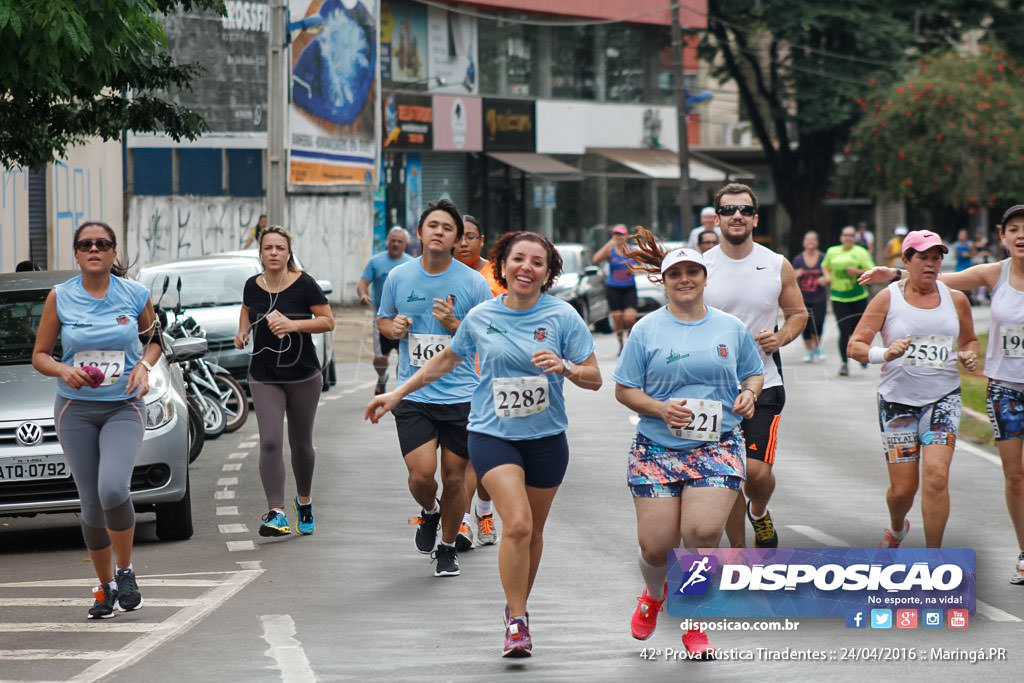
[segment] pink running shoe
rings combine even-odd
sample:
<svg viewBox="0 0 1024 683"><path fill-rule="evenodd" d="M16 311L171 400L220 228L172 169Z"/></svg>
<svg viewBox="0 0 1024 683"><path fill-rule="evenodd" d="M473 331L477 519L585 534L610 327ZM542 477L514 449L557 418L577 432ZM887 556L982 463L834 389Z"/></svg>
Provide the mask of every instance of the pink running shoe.
<svg viewBox="0 0 1024 683"><path fill-rule="evenodd" d="M515 617L508 620L506 624L505 639L504 648L502 652L502 657L517 658L521 658L530 657L532 653L532 640L526 619L521 617Z"/></svg>
<svg viewBox="0 0 1024 683"><path fill-rule="evenodd" d="M682 642L692 659L706 661L710 661L715 659L716 648L710 643L709 639L704 631L699 629L693 628L682 635Z"/></svg>
<svg viewBox="0 0 1024 683"><path fill-rule="evenodd" d="M883 541L877 546L880 548L899 548L902 541L905 537L909 530L909 520L905 519L905 523L902 533L898 534L894 533L891 529L885 529Z"/></svg>
<svg viewBox="0 0 1024 683"><path fill-rule="evenodd" d="M637 597L638 604L633 614L631 622L631 633L634 638L640 640L646 640L652 635L656 627L658 615L664 603L665 597L659 600L652 598L649 594L645 586L641 596ZM663 595L667 597L667 582Z"/></svg>

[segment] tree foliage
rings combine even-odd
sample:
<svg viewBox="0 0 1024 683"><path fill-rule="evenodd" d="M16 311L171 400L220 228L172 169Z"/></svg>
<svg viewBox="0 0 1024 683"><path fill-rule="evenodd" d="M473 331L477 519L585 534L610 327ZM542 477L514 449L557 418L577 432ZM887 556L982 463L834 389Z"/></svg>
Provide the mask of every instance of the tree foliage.
<svg viewBox="0 0 1024 683"><path fill-rule="evenodd" d="M181 5L185 9L208 8L223 12L223 0L50 0L44 1L0 0L0 165L39 168L61 156L71 147L95 135L105 140L118 139L124 130L165 132L175 139L195 139L205 128L202 118L185 108L151 94L171 87L186 88L201 68L195 64L176 64L168 52L159 15Z"/></svg>
<svg viewBox="0 0 1024 683"><path fill-rule="evenodd" d="M934 205L968 209L997 203L997 198L1019 198L1024 185L1018 170L1024 159L1024 67L1012 60L1001 45L983 45L976 56L963 57L954 52L922 58L904 79L892 85L876 87L857 101L864 116L854 127L845 153L849 159L843 173L848 189L899 199L904 198Z"/></svg>
<svg viewBox="0 0 1024 683"><path fill-rule="evenodd" d="M802 231L824 227L824 200L834 168L834 155L844 147L852 124L861 116L856 102L874 77L877 82L889 82L912 63L907 54L924 54L958 39L965 27L980 25L977 4L958 0L909 0L890 4L858 0L848 3L830 3L814 0L708 0L708 29L701 43L701 55L717 66L713 73L723 81L735 82L743 110L761 144L771 169L778 200L792 219L791 246L795 250Z"/></svg>

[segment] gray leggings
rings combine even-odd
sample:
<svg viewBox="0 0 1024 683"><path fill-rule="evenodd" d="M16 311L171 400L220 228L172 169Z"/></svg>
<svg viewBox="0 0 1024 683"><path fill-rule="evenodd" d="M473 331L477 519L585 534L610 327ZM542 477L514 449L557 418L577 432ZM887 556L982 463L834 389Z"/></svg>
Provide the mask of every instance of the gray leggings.
<svg viewBox="0 0 1024 683"><path fill-rule="evenodd" d="M81 506L81 527L86 546L92 550L104 549L111 544L107 530L123 531L131 528L136 520L130 496L130 481L135 461L143 439L144 432L142 412L145 407L141 399L108 402L104 401L73 400L58 396L54 408L56 431L77 488Z"/></svg>
<svg viewBox="0 0 1024 683"><path fill-rule="evenodd" d="M293 383L266 383L255 381L250 375L249 386L257 419L260 439L260 452L259 469L269 508L284 508L285 473L283 458L283 423L286 415L288 423L288 438L291 454L291 462L298 495L303 497L310 496L315 458L313 443L313 425L322 387L322 375L318 373L311 378Z"/></svg>

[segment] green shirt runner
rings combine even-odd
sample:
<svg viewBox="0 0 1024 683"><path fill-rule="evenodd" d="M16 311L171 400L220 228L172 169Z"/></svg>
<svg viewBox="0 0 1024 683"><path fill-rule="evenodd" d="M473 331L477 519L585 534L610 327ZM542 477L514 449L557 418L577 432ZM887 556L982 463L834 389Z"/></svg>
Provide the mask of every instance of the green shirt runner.
<svg viewBox="0 0 1024 683"><path fill-rule="evenodd" d="M875 266L869 252L863 246L855 245L845 250L842 244L827 248L821 267L829 272L831 276L831 300L846 303L868 298L869 292L865 287L857 283L857 277L847 274L847 268L852 267L867 270Z"/></svg>

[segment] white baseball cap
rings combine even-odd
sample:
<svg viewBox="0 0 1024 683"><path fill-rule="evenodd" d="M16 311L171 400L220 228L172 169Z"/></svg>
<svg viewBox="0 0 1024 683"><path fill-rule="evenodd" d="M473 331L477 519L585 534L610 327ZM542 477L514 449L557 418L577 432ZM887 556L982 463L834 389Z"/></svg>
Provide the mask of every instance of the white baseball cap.
<svg viewBox="0 0 1024 683"><path fill-rule="evenodd" d="M709 215L712 216L716 215L715 208L712 206L705 206L701 211L701 217Z"/></svg>
<svg viewBox="0 0 1024 683"><path fill-rule="evenodd" d="M894 234L896 235L903 236L907 234L908 230L906 226L900 225L894 228Z"/></svg>
<svg viewBox="0 0 1024 683"><path fill-rule="evenodd" d="M670 268L678 263L687 262L695 263L701 266L707 275L707 268L699 251L686 247L682 247L674 250L665 255L661 264L661 273L663 274Z"/></svg>

